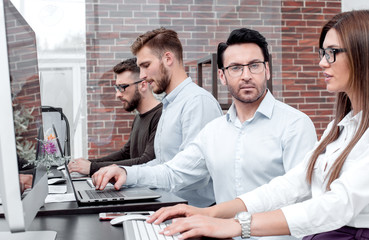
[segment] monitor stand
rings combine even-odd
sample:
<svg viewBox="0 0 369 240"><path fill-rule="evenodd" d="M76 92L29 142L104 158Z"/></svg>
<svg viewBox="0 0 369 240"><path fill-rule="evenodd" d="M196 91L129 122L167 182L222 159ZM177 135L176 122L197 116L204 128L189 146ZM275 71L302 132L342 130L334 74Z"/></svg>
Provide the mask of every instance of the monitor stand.
<svg viewBox="0 0 369 240"><path fill-rule="evenodd" d="M0 232L0 239L13 240L55 240L57 232L55 231L27 231L25 232L14 233L8 232Z"/></svg>

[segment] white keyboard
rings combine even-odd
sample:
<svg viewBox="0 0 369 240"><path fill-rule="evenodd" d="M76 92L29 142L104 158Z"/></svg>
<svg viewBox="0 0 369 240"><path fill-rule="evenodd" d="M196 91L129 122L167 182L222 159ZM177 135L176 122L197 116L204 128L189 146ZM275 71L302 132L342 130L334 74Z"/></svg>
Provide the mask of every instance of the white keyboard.
<svg viewBox="0 0 369 240"><path fill-rule="evenodd" d="M123 223L123 228L125 239L126 240L178 240L178 235L172 236L166 236L158 233L167 226L166 222L159 225L154 224L150 224L145 221L139 220L130 220L132 221L127 221Z"/></svg>

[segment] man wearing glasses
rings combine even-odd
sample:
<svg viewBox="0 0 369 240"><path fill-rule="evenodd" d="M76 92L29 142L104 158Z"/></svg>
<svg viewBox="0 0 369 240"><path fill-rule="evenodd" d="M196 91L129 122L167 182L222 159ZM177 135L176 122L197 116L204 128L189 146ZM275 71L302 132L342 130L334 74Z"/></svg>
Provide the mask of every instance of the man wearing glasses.
<svg viewBox="0 0 369 240"><path fill-rule="evenodd" d="M174 191L189 188L196 188L202 179L210 175L213 180L213 187L217 204L233 199L240 195L267 183L275 177L282 175L298 163L313 146L316 141L316 133L313 123L307 115L275 99L267 88L267 81L270 77L268 44L265 39L259 32L244 28L232 31L226 43L218 44L217 60L220 82L227 87L234 101L226 115L218 118L207 124L190 144L170 161L165 164L151 167L125 167L125 171L117 168L113 174L93 176L96 188L104 188L108 181L114 177L116 182L114 187L118 188L123 184L139 184L164 188ZM180 215L192 207L183 206L183 212L176 212Z"/></svg>
<svg viewBox="0 0 369 240"><path fill-rule="evenodd" d="M138 114L136 115L132 125L130 137L127 143L118 151L101 158L88 160L83 158L76 159L68 164L68 167L71 172L77 172L91 175L102 167L114 164L118 164L124 166L130 166L145 163L155 158L154 147L154 140L158 122L162 111L162 103L156 99L152 92L151 86L139 78L140 70L136 63L136 58L131 58L117 64L113 69L116 76L116 83L114 86L116 98L121 101L125 110L129 112L137 110Z"/></svg>

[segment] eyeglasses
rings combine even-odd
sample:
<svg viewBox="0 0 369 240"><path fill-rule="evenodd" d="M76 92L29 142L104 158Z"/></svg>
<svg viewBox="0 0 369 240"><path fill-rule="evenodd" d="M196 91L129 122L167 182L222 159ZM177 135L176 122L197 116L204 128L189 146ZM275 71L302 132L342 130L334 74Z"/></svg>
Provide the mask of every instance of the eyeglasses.
<svg viewBox="0 0 369 240"><path fill-rule="evenodd" d="M229 75L232 77L239 77L243 74L244 68L245 67L247 66L249 70L252 74L256 74L260 73L264 70L265 64L265 62L252 62L254 63L244 64L237 64L222 68L223 72L224 70L228 70Z"/></svg>
<svg viewBox="0 0 369 240"><path fill-rule="evenodd" d="M123 84L113 85L117 93L117 91L118 91L122 93L126 90L126 88L132 85L137 84L143 81L144 80L140 80L133 83L129 84Z"/></svg>
<svg viewBox="0 0 369 240"><path fill-rule="evenodd" d="M336 60L336 55L337 53L346 52L346 49L340 48L325 48L327 49L320 48L319 51L319 57L321 61L324 55L328 63L334 63Z"/></svg>

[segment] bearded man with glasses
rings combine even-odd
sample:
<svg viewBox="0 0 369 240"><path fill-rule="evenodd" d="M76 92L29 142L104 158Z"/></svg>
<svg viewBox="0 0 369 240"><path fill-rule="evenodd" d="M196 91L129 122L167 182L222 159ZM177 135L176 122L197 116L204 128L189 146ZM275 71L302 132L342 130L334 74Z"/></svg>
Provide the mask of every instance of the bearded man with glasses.
<svg viewBox="0 0 369 240"><path fill-rule="evenodd" d="M118 164L124 166L131 166L145 163L155 158L154 145L155 134L162 111L162 103L153 95L151 86L139 78L140 70L136 62L136 58L131 58L117 64L113 69L116 76L116 83L114 86L116 98L121 101L125 110L129 112L137 110L138 114L137 113L132 125L130 137L128 141L123 148L104 157L89 160L82 158L75 159L68 164L69 172L77 172L82 174L91 175L102 167L114 164Z"/></svg>
<svg viewBox="0 0 369 240"><path fill-rule="evenodd" d="M227 41L218 45L217 57L218 71L221 83L227 87L233 98L233 103L226 114L208 123L197 136L186 148L165 164L149 167L126 167L127 172L122 171L114 175L110 175L107 179L113 178L117 180L115 185L116 189L123 184L137 184L168 189L175 192L182 189L195 188L200 185L203 179L210 175L213 181L213 188L217 204L234 199L238 196L269 182L273 178L285 174L288 170L297 165L306 153L311 150L317 139L314 125L307 115L275 99L267 87L267 81L270 77L268 44L265 39L259 32L245 28L233 30ZM180 205L176 207L163 208L153 215L150 221L158 223L169 217L185 215L200 214L202 209L187 205ZM93 180L98 186L102 186L100 176L93 175ZM288 235L272 239L289 239ZM136 178L131 172L136 171Z"/></svg>

